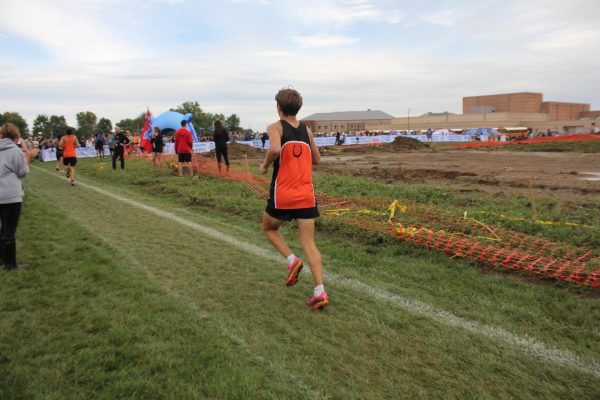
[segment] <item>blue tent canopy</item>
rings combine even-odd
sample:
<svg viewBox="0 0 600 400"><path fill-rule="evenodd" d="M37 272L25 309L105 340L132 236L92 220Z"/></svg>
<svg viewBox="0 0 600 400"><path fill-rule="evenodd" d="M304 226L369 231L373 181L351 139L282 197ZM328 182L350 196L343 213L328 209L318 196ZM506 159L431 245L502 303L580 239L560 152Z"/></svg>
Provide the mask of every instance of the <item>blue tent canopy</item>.
<svg viewBox="0 0 600 400"><path fill-rule="evenodd" d="M151 118L152 127L158 127L162 130L167 129L171 129L176 130L180 128L182 119L188 122L187 128L191 131L193 138L194 142L198 142L198 140L195 128L192 122L194 117L189 113L185 115L174 111L168 111L156 117ZM148 134L152 131L150 128Z"/></svg>

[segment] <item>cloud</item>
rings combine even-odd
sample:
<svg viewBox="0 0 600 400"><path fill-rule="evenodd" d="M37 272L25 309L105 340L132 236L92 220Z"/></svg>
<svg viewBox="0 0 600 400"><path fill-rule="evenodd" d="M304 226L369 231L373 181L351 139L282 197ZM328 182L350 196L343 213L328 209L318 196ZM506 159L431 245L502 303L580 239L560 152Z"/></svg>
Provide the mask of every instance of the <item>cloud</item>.
<svg viewBox="0 0 600 400"><path fill-rule="evenodd" d="M108 59L126 59L136 52L135 48L120 40L117 29L102 24L98 4L91 1L72 2L68 1L56 1L50 2L31 0L21 0L10 2L4 2L0 16L0 25L4 29L44 45L56 58L66 62L87 62L100 61Z"/></svg>
<svg viewBox="0 0 600 400"><path fill-rule="evenodd" d="M309 47L307 48L316 47L326 47L335 46L346 45L358 42L359 38L338 35L316 34L317 35L303 36L293 36L289 38L303 47Z"/></svg>
<svg viewBox="0 0 600 400"><path fill-rule="evenodd" d="M390 23L395 24L399 22L403 19L403 15L395 2L391 1L351 0L305 0L301 1L286 2L286 6L294 10L294 14L306 24L316 25L325 24L333 24L341 26L345 26L364 21L380 23Z"/></svg>
<svg viewBox="0 0 600 400"><path fill-rule="evenodd" d="M600 6L597 1L571 0L568 4L554 0L519 2L512 0L481 2L456 0L442 9L428 2L413 3L409 9L395 1L357 0L290 1L270 0L265 8L260 0L231 2L199 2L171 5L165 0L124 2L92 0L58 0L51 2L23 0L5 3L0 18L0 61L0 111L19 111L31 122L37 113L62 114L74 125L76 112L89 109L114 122L143 112L147 105L156 115L187 100L198 101L206 111L240 115L243 125L261 129L277 117L273 99L277 90L291 84L302 93L305 101L301 116L316 112L365 109L380 109L393 115L418 114L433 111L461 112L461 98L466 95L516 91L543 91L549 99L594 103L593 108L600 108L600 94L589 85L600 80L600 54L593 51L600 29L593 20ZM32 62L25 50L7 44L16 37L25 37L46 49ZM450 30L442 24L449 20L456 21ZM143 21L140 30L131 21ZM431 17L426 25L423 16ZM404 26L414 20L416 25Z"/></svg>
<svg viewBox="0 0 600 400"><path fill-rule="evenodd" d="M456 14L455 10L444 10L427 14L420 17L421 20L430 24L443 26L448 27L453 26L458 20L457 14Z"/></svg>

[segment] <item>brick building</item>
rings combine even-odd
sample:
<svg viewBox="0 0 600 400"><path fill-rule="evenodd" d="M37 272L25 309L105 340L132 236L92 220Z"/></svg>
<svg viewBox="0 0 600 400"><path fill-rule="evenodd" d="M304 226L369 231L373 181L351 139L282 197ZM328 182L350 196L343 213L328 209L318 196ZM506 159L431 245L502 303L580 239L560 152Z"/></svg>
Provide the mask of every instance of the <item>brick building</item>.
<svg viewBox="0 0 600 400"><path fill-rule="evenodd" d="M322 133L342 131L346 132L363 131L446 129L465 129L483 127L529 127L535 131L558 130L571 131L579 129L590 129L591 123L600 118L600 111L590 111L590 104L565 102L543 101L542 93L526 92L463 97L463 114L439 113L429 113L421 116L396 118L384 112L375 110L325 113L313 114L303 119L313 132Z"/></svg>
<svg viewBox="0 0 600 400"><path fill-rule="evenodd" d="M542 93L522 92L519 93L514 93L464 97L463 100L463 114L500 113L541 113L548 114L547 120L552 121L577 119L582 117L582 113L590 112L590 105L582 103L558 102L544 102Z"/></svg>

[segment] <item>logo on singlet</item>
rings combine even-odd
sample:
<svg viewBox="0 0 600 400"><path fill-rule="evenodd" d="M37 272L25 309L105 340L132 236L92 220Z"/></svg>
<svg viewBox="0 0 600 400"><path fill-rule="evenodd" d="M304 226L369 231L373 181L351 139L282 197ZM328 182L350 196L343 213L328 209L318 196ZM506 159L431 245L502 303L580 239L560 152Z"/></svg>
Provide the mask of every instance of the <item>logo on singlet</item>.
<svg viewBox="0 0 600 400"><path fill-rule="evenodd" d="M302 154L303 150L302 145L297 144L293 144L292 149L293 156L296 158L299 158ZM298 154L297 152L297 147L299 150Z"/></svg>

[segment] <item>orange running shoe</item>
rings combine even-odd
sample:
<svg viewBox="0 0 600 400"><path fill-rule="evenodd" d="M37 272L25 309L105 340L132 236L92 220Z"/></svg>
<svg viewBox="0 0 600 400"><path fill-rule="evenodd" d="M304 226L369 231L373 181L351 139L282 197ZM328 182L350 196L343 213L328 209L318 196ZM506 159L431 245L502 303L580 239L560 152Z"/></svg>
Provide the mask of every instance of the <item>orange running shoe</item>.
<svg viewBox="0 0 600 400"><path fill-rule="evenodd" d="M303 267L303 266L302 262L300 258L296 257L293 262L288 265L288 274L285 283L288 287L295 285L298 281L298 276L301 271Z"/></svg>
<svg viewBox="0 0 600 400"><path fill-rule="evenodd" d="M327 305L329 302L328 296L326 291L324 291L321 295L317 296L313 296L312 298L308 300L306 304L314 309L318 309L323 307Z"/></svg>

